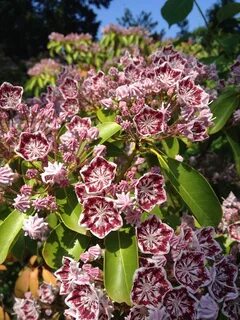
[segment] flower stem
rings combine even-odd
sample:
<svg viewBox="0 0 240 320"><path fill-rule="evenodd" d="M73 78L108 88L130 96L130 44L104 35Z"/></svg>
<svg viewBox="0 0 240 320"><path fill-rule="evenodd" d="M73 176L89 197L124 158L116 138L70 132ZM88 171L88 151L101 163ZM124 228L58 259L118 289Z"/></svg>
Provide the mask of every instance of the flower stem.
<svg viewBox="0 0 240 320"><path fill-rule="evenodd" d="M207 28L208 28L208 23L206 18L201 8L196 0L194 0L194 2L198 10L204 21Z"/></svg>

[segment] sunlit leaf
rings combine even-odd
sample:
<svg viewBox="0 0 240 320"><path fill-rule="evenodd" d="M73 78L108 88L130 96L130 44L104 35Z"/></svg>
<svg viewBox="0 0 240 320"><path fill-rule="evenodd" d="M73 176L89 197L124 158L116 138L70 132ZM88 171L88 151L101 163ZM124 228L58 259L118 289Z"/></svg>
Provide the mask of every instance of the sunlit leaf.
<svg viewBox="0 0 240 320"><path fill-rule="evenodd" d="M59 268L62 264L62 256L69 256L74 259L79 260L81 252L84 252L88 244L89 240L87 236L80 234L66 228L63 224L59 224L52 232L44 244L43 251L42 251L45 262L53 269Z"/></svg>
<svg viewBox="0 0 240 320"><path fill-rule="evenodd" d="M104 279L105 287L110 298L119 303L125 302L129 305L131 304L130 299L130 294L132 286L133 280L133 276L135 271L138 267L138 251L136 239L134 229L129 229L125 228L115 232L111 232L105 239L105 244L106 248L104 260Z"/></svg>
<svg viewBox="0 0 240 320"><path fill-rule="evenodd" d="M222 211L220 203L212 188L205 178L197 171L193 168L183 163L167 157L158 154L159 163L164 173L174 188L190 209L198 221L202 226L217 226L221 220L222 215Z"/></svg>
<svg viewBox="0 0 240 320"><path fill-rule="evenodd" d="M25 215L17 210L13 210L3 222L0 226L0 263L4 262L8 254L9 250L21 229L25 218Z"/></svg>
<svg viewBox="0 0 240 320"><path fill-rule="evenodd" d="M238 108L240 101L240 96L238 91L234 88L229 88L223 92L218 98L216 101L215 101L210 105L214 120L214 125L210 128L209 133L212 134L216 133L222 129L234 111L234 110Z"/></svg>

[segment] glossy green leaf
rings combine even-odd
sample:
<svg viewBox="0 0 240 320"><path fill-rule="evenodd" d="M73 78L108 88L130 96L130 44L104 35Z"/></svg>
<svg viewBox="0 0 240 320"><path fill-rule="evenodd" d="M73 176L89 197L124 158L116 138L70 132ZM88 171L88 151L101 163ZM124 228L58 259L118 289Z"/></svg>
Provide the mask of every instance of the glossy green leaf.
<svg viewBox="0 0 240 320"><path fill-rule="evenodd" d="M138 267L138 251L135 233L134 229L125 228L115 232L111 232L105 239L105 248L106 246L104 261L104 279L105 287L110 298L119 303L124 302L131 306L130 294L133 282L133 276L135 271Z"/></svg>
<svg viewBox="0 0 240 320"><path fill-rule="evenodd" d="M229 143L232 149L234 157L236 169L239 175L240 175L240 138L238 134L232 130L230 133L230 131L226 133L226 136Z"/></svg>
<svg viewBox="0 0 240 320"><path fill-rule="evenodd" d="M220 8L219 11L217 13L217 18L220 23L225 20L230 18L239 13L240 13L240 3L229 3Z"/></svg>
<svg viewBox="0 0 240 320"><path fill-rule="evenodd" d="M86 234L86 229L82 227L80 227L78 223L80 215L82 211L82 208L78 201L74 191L70 188L62 188L58 190L57 191L57 202L59 206L59 215L66 227L74 231L82 234Z"/></svg>
<svg viewBox="0 0 240 320"><path fill-rule="evenodd" d="M162 144L165 152L169 157L174 158L179 152L179 143L177 138L168 138L163 140L162 139Z"/></svg>
<svg viewBox="0 0 240 320"><path fill-rule="evenodd" d="M110 138L115 134L120 131L121 127L120 125L119 125L115 122L106 122L98 125L97 127L99 130L99 136L101 139L99 143L100 144L104 143L106 141Z"/></svg>
<svg viewBox="0 0 240 320"><path fill-rule="evenodd" d="M98 118L101 123L109 122L113 122L114 121L116 117L116 113L111 110L98 109L96 113Z"/></svg>
<svg viewBox="0 0 240 320"><path fill-rule="evenodd" d="M192 0L167 0L164 5L161 9L161 13L164 19L168 22L170 28L173 24L175 24L184 20L192 10L194 1Z"/></svg>
<svg viewBox="0 0 240 320"><path fill-rule="evenodd" d="M197 171L193 168L183 163L173 159L162 156L158 154L159 163L164 173L174 188L190 209L198 221L202 226L217 226L221 220L222 215L222 211L220 203L217 197L212 188L205 178ZM155 155L157 153L154 151Z"/></svg>
<svg viewBox="0 0 240 320"><path fill-rule="evenodd" d="M223 92L216 101L215 101L210 105L212 113L213 113L214 123L213 127L210 128L209 133L212 134L216 133L222 129L235 110L239 106L240 100L239 92L234 88L229 88Z"/></svg>
<svg viewBox="0 0 240 320"><path fill-rule="evenodd" d="M54 269L59 268L62 264L62 257L67 256L71 257L76 260L79 260L81 253L85 251L89 242L89 238L86 236L72 231L65 227L64 224L59 224L50 234L48 238L44 244L42 253L45 261L50 267Z"/></svg>
<svg viewBox="0 0 240 320"><path fill-rule="evenodd" d="M14 242L18 234L22 228L23 222L25 218L25 214L22 213L17 210L13 210L7 217L0 226L0 264L4 262L8 254L10 248Z"/></svg>

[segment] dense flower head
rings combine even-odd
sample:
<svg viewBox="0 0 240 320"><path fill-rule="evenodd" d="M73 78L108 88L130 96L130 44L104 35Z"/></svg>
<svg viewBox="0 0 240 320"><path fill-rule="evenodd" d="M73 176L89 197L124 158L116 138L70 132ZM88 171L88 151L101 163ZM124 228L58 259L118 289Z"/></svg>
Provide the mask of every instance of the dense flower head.
<svg viewBox="0 0 240 320"><path fill-rule="evenodd" d="M37 63L27 71L28 75L33 76L38 76L42 74L55 75L59 73L60 69L60 64L55 61L56 60L50 59L41 59L40 62Z"/></svg>
<svg viewBox="0 0 240 320"><path fill-rule="evenodd" d="M208 105L209 103L209 95L198 83L198 79L202 78L206 73L205 67L195 59L178 52L171 47L166 47L154 53L146 60L140 55L131 56L128 52L120 60L121 71L113 66L106 74L102 72L95 73L91 72L88 77L83 83L83 91L92 98L95 103L101 103L105 108L114 110L117 114L116 120L126 132L140 136L143 139L150 137L157 139L166 136L184 136L193 141L201 141L207 138L207 129L212 123L212 115Z"/></svg>
<svg viewBox="0 0 240 320"><path fill-rule="evenodd" d="M32 320L38 320L40 315L38 309L36 301L31 296L28 292L27 297L22 299L20 298L15 298L15 302L13 308L14 312L16 315L18 320L23 320L27 319Z"/></svg>
<svg viewBox="0 0 240 320"><path fill-rule="evenodd" d="M101 69L89 70L90 63L82 69L72 66L65 67L57 77L55 86L48 86L47 91L39 97L22 101L23 89L5 82L0 87L0 205L5 213L5 203L11 210L19 211L19 220L23 219L22 233L35 241L42 255L40 259L31 258L25 271L29 271L31 283L35 269L40 277L25 290L36 291L32 295L27 294L24 299L16 298L14 309L17 319L22 320L48 319L64 315L67 319L92 320L109 320L116 315L127 320L194 320L217 319L221 312L231 320L239 319L239 282L240 202L232 192L223 202L223 218L218 227L206 226L200 227L194 217L195 209L189 217L188 200L184 205L180 177L160 162L160 166L155 165L165 152L179 168L185 168L183 162L194 149L195 143L208 139L208 129L212 124L212 114L208 104L217 91L206 89L208 81L218 81L215 65L205 66L192 57L176 51L169 45L147 56L132 47L119 58L115 57ZM109 276L122 276L122 269L127 282L119 281L120 285L128 287L125 294L115 302L111 300L112 294L104 274L109 257L115 262L120 256L119 270ZM89 35L71 34L67 36L52 32L49 41L55 41L64 48L78 49L78 54L88 52L92 40ZM126 29L110 26L105 32L106 39L113 31L126 39L133 36L150 44L151 40L141 28ZM61 66L49 60L43 61L29 71L34 77L42 73L50 73L54 79ZM132 240L118 237L119 250L106 245L109 239L122 233L123 228L128 230ZM233 83L239 78L239 60L232 67ZM58 269L55 276L44 273L46 264ZM181 139L179 146L171 148L171 140L177 143ZM66 251L72 257L60 256ZM178 219L182 217L181 224L176 227ZM41 285L35 290L40 278ZM63 315L57 315L59 308Z"/></svg>

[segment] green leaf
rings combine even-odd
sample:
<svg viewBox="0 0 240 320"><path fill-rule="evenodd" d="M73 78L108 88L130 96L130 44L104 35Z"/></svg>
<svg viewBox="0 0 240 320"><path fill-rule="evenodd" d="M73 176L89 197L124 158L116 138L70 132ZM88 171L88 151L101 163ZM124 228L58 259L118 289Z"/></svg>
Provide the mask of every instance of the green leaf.
<svg viewBox="0 0 240 320"><path fill-rule="evenodd" d="M167 0L164 5L161 9L161 13L164 19L168 22L170 28L173 24L175 24L184 20L192 10L194 1L192 0Z"/></svg>
<svg viewBox="0 0 240 320"><path fill-rule="evenodd" d="M4 262L8 254L10 248L21 229L25 218L25 215L20 212L17 210L13 210L3 222L0 226L0 264Z"/></svg>
<svg viewBox="0 0 240 320"><path fill-rule="evenodd" d="M57 202L59 206L59 215L66 227L78 233L85 234L86 234L86 229L80 226L79 226L78 222L82 211L82 208L78 201L76 196L75 193L71 187L69 188L64 188L58 189L56 193L57 197Z"/></svg>
<svg viewBox="0 0 240 320"><path fill-rule="evenodd" d="M222 129L234 111L238 106L240 101L240 98L239 93L236 88L229 88L223 92L216 101L213 102L210 107L213 114L214 122L214 126L210 128L209 133L212 134L216 133Z"/></svg>
<svg viewBox="0 0 240 320"><path fill-rule="evenodd" d="M162 144L165 152L169 157L174 158L179 152L179 143L177 138L168 138L163 140L162 139Z"/></svg>
<svg viewBox="0 0 240 320"><path fill-rule="evenodd" d="M81 253L85 251L89 242L89 237L79 234L68 229L62 224L59 224L50 234L44 245L42 253L45 261L50 267L54 269L59 268L62 264L62 256L69 256L78 261Z"/></svg>
<svg viewBox="0 0 240 320"><path fill-rule="evenodd" d="M219 11L217 13L217 18L219 23L221 23L223 21L232 17L240 12L240 3L229 3L220 8Z"/></svg>
<svg viewBox="0 0 240 320"><path fill-rule="evenodd" d="M121 127L120 125L119 125L115 122L107 122L97 125L97 127L99 130L99 136L101 139L99 143L100 144L104 143L106 141L119 131L120 131Z"/></svg>
<svg viewBox="0 0 240 320"><path fill-rule="evenodd" d="M111 110L108 110L98 109L96 113L99 120L103 123L108 122L112 122L114 121L116 117L116 113Z"/></svg>
<svg viewBox="0 0 240 320"><path fill-rule="evenodd" d="M111 232L105 239L105 248L106 246L104 261L104 281L105 287L110 298L119 303L124 302L131 306L130 294L133 282L133 276L135 271L138 267L138 251L134 228L125 228L115 232Z"/></svg>
<svg viewBox="0 0 240 320"><path fill-rule="evenodd" d="M240 140L237 133L232 130L227 132L226 131L226 136L229 143L232 149L234 157L236 169L239 175L240 175Z"/></svg>
<svg viewBox="0 0 240 320"><path fill-rule="evenodd" d="M157 156L160 164L165 174L174 188L190 209L198 221L202 226L217 226L221 220L222 215L222 211L220 203L217 197L212 188L205 178L197 171L193 168L185 164L170 158L168 158L159 154L154 150L153 151Z"/></svg>

